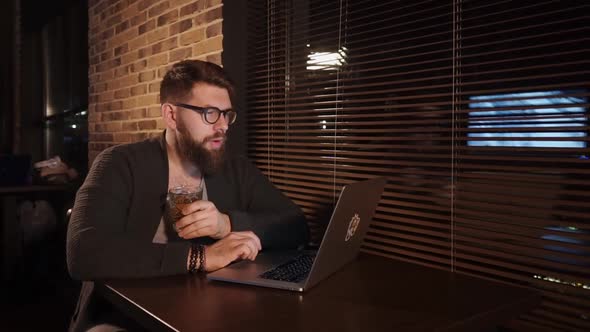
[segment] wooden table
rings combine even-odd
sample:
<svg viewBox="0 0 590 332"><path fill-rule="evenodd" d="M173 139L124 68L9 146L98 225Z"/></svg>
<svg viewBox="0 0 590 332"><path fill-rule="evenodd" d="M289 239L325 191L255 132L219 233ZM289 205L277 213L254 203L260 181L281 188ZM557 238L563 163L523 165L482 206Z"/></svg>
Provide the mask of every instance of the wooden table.
<svg viewBox="0 0 590 332"><path fill-rule="evenodd" d="M113 280L97 284L97 291L116 307L150 330L159 331L335 331L493 331L496 326L529 310L540 302L540 295L534 290L502 284L362 253L358 259L304 294L272 289L210 281L201 276L186 275L138 280Z"/></svg>

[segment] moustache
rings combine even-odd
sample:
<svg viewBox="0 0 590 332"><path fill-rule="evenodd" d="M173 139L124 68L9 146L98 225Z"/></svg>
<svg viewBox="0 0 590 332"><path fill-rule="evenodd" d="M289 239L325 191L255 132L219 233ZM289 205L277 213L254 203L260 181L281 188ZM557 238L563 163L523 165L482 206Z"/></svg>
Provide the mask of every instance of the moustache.
<svg viewBox="0 0 590 332"><path fill-rule="evenodd" d="M207 142L220 139L224 141L225 143L226 139L226 135L221 133L206 137L203 141L203 142Z"/></svg>

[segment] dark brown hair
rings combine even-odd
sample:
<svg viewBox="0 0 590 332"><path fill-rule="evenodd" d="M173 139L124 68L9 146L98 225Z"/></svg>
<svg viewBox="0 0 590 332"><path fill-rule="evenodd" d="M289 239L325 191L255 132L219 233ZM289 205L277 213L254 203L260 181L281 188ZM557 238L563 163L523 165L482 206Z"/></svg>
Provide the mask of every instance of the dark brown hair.
<svg viewBox="0 0 590 332"><path fill-rule="evenodd" d="M165 74L160 87L160 103L171 102L180 102L184 101L188 98L195 83L204 83L227 89L231 99L233 98L234 88L233 83L229 77L221 67L213 63L197 60L183 60L173 65L171 69Z"/></svg>

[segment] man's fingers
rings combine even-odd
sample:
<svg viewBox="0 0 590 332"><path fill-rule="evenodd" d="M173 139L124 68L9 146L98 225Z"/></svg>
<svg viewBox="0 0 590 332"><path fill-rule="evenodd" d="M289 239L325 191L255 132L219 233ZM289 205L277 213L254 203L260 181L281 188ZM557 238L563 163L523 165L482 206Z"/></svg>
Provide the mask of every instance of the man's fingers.
<svg viewBox="0 0 590 332"><path fill-rule="evenodd" d="M239 232L234 232L227 236L232 236L240 238L245 238L252 239L256 245L256 247L259 251L260 250L262 249L260 240L256 234L250 231L243 231Z"/></svg>
<svg viewBox="0 0 590 332"><path fill-rule="evenodd" d="M181 218L175 223L178 230L179 229L183 229L183 228L195 223L207 220L209 216L209 213L205 211L196 211L196 212L185 215Z"/></svg>
<svg viewBox="0 0 590 332"><path fill-rule="evenodd" d="M244 241L240 243L235 247L234 247L237 251L240 259L251 259L252 256L253 258L253 250L256 251L251 245L249 245L247 241Z"/></svg>
<svg viewBox="0 0 590 332"><path fill-rule="evenodd" d="M204 200L198 200L188 204L186 204L180 212L184 215L188 215L198 211L210 209L215 206L212 202Z"/></svg>

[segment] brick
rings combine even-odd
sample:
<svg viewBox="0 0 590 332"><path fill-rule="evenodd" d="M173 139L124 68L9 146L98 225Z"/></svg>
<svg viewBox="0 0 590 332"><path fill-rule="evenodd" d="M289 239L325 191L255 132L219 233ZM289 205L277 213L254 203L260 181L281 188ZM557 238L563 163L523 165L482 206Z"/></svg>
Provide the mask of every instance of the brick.
<svg viewBox="0 0 590 332"><path fill-rule="evenodd" d="M144 140L148 137L148 133L142 132L138 132L134 133L130 133L130 134L132 137L132 141L137 141Z"/></svg>
<svg viewBox="0 0 590 332"><path fill-rule="evenodd" d="M130 24L129 20L126 20L115 26L115 33L118 34L129 28Z"/></svg>
<svg viewBox="0 0 590 332"><path fill-rule="evenodd" d="M179 17L179 13L178 9L173 9L175 10L170 11L165 14L161 15L157 18L157 26L161 26L169 24L177 21Z"/></svg>
<svg viewBox="0 0 590 332"><path fill-rule="evenodd" d="M94 65L98 64L99 62L99 56L97 55L95 56L93 56L89 58L89 65L93 66Z"/></svg>
<svg viewBox="0 0 590 332"><path fill-rule="evenodd" d="M168 66L162 67L158 69L158 78L163 78L165 75L169 70L172 66L172 64L169 64Z"/></svg>
<svg viewBox="0 0 590 332"><path fill-rule="evenodd" d="M197 56L199 55L217 52L222 50L223 46L222 45L223 36L216 36L216 37L202 41L194 45L193 50L193 55Z"/></svg>
<svg viewBox="0 0 590 332"><path fill-rule="evenodd" d="M128 42L129 48L130 50L134 50L138 49L143 46L147 45L147 40L145 35L141 35L137 37Z"/></svg>
<svg viewBox="0 0 590 332"><path fill-rule="evenodd" d="M130 89L128 88L124 88L122 89L116 90L114 93L115 98L118 99L128 98L130 95Z"/></svg>
<svg viewBox="0 0 590 332"><path fill-rule="evenodd" d="M175 37L177 36L170 38L157 43L152 46L152 54L156 54L161 52L170 50L176 48L178 43L177 39L179 38Z"/></svg>
<svg viewBox="0 0 590 332"><path fill-rule="evenodd" d="M98 81L99 75L97 74L91 74L93 75L89 75L89 85L93 85L97 83Z"/></svg>
<svg viewBox="0 0 590 332"><path fill-rule="evenodd" d="M137 122L135 121L131 122L124 122L122 126L122 129L125 131L134 131L138 130Z"/></svg>
<svg viewBox="0 0 590 332"><path fill-rule="evenodd" d="M99 131L112 132L121 131L122 127L122 123L120 122L103 122L105 123L97 124L98 125L102 125L104 130L96 130Z"/></svg>
<svg viewBox="0 0 590 332"><path fill-rule="evenodd" d="M96 110L97 114L101 114L103 112L109 111L108 107L108 103L97 103L96 106Z"/></svg>
<svg viewBox="0 0 590 332"><path fill-rule="evenodd" d="M141 107L142 106L148 106L156 104L158 104L159 100L158 99L158 95L156 94L150 94L152 95L147 95L141 96L137 98L137 106Z"/></svg>
<svg viewBox="0 0 590 332"><path fill-rule="evenodd" d="M108 81L108 89L113 91L119 89L121 84L121 80L122 80L128 77L128 75L123 75L123 76L115 78L112 79Z"/></svg>
<svg viewBox="0 0 590 332"><path fill-rule="evenodd" d="M142 109L136 109L129 111L129 114L128 119L142 119L146 117L146 109L144 108L140 108Z"/></svg>
<svg viewBox="0 0 590 332"><path fill-rule="evenodd" d="M107 10L108 15L113 15L118 13L121 15L121 19L123 19L123 10L124 6L127 6L127 3L125 1L113 0L114 1L110 1L110 3L111 7Z"/></svg>
<svg viewBox="0 0 590 332"><path fill-rule="evenodd" d="M101 53L105 51L107 47L107 44L105 40L101 41L96 45L96 52L97 54Z"/></svg>
<svg viewBox="0 0 590 332"><path fill-rule="evenodd" d="M138 34L140 35L155 29L156 25L156 23L155 19L152 19L138 26Z"/></svg>
<svg viewBox="0 0 590 332"><path fill-rule="evenodd" d="M115 68L115 74L114 72L115 77L119 78L120 77L125 76L129 74L130 66L122 66Z"/></svg>
<svg viewBox="0 0 590 332"><path fill-rule="evenodd" d="M97 28L100 22L100 16L98 15L91 15L93 16L89 16L89 19L88 24L90 28Z"/></svg>
<svg viewBox="0 0 590 332"><path fill-rule="evenodd" d="M147 109L147 114L143 116L145 117L146 116L150 118L154 118L159 117L162 115L160 106L152 106Z"/></svg>
<svg viewBox="0 0 590 332"><path fill-rule="evenodd" d="M115 48L114 50L114 54L115 56L119 56L120 55L128 52L129 48L128 43L126 43L120 46Z"/></svg>
<svg viewBox="0 0 590 332"><path fill-rule="evenodd" d="M114 133L116 142L125 143L133 142L134 135L132 134L134 133L125 132L121 132L123 133Z"/></svg>
<svg viewBox="0 0 590 332"><path fill-rule="evenodd" d="M139 82L144 82L153 80L155 77L155 70L149 70L151 71L146 71L139 74Z"/></svg>
<svg viewBox="0 0 590 332"><path fill-rule="evenodd" d="M166 129L166 126L164 120L161 118L157 119L156 122L157 124L156 129L161 130Z"/></svg>
<svg viewBox="0 0 590 332"><path fill-rule="evenodd" d="M198 0L180 8L180 17L189 16L202 11L206 8L206 4L204 0Z"/></svg>
<svg viewBox="0 0 590 332"><path fill-rule="evenodd" d="M166 53L160 53L162 54L154 55L147 59L147 65L149 68L153 68L168 63L168 54Z"/></svg>
<svg viewBox="0 0 590 332"><path fill-rule="evenodd" d="M138 14L140 12L136 4L129 3L129 1L124 1L125 6L123 10L121 11L123 20L125 20L130 19ZM130 25L131 24L131 19L130 21Z"/></svg>
<svg viewBox="0 0 590 332"><path fill-rule="evenodd" d="M201 28L197 29L193 29L181 34L179 38L180 45L186 45L195 43L205 39L205 30L204 28Z"/></svg>
<svg viewBox="0 0 590 332"><path fill-rule="evenodd" d="M215 54L207 55L206 60L206 61L211 62L217 64L221 66L222 64L222 62L221 53L217 53Z"/></svg>
<svg viewBox="0 0 590 332"><path fill-rule="evenodd" d="M157 121L155 120L145 120L143 121L138 121L138 126L140 130L149 130L156 129L157 127Z"/></svg>
<svg viewBox="0 0 590 332"><path fill-rule="evenodd" d="M146 37L148 44L151 44L164 39L168 37L168 27L163 27L146 34Z"/></svg>
<svg viewBox="0 0 590 332"><path fill-rule="evenodd" d="M109 111L118 110L122 109L122 104L123 104L121 100L116 100L118 101L112 101L106 104L106 110Z"/></svg>
<svg viewBox="0 0 590 332"><path fill-rule="evenodd" d="M197 26L206 25L214 21L214 20L221 19L222 17L222 12L221 7L217 7L217 8L209 10L205 12L201 13L195 17L194 21L194 25Z"/></svg>
<svg viewBox="0 0 590 332"><path fill-rule="evenodd" d="M98 26L94 26L89 28L89 36L93 36L89 38L89 45L94 45L95 41L95 36L97 36L100 28Z"/></svg>
<svg viewBox="0 0 590 332"><path fill-rule="evenodd" d="M95 15L97 15L103 12L108 7L108 3L105 1L100 1L96 2L96 6L93 8L92 13ZM89 6L90 8L90 3Z"/></svg>
<svg viewBox="0 0 590 332"><path fill-rule="evenodd" d="M139 85L131 87L131 95L133 96L142 95L147 93L147 84L142 84L144 85Z"/></svg>
<svg viewBox="0 0 590 332"><path fill-rule="evenodd" d="M145 58L151 55L152 55L152 46L147 46L149 47L146 47L139 49L137 53L139 58Z"/></svg>
<svg viewBox="0 0 590 332"><path fill-rule="evenodd" d="M170 8L175 8L186 4L195 0L169 0L170 6Z"/></svg>
<svg viewBox="0 0 590 332"><path fill-rule="evenodd" d="M189 46L184 48L176 49L170 52L169 59L168 61L172 63L177 62L177 61L186 59L192 56L192 47Z"/></svg>
<svg viewBox="0 0 590 332"><path fill-rule="evenodd" d="M126 114L125 116L124 112L106 112L102 114L101 120L104 122L115 121L122 120L126 119Z"/></svg>
<svg viewBox="0 0 590 332"><path fill-rule="evenodd" d="M222 0L208 0L207 2L207 6L210 7L212 7L222 4Z"/></svg>
<svg viewBox="0 0 590 332"><path fill-rule="evenodd" d="M109 40L109 47L113 48L119 46L128 41L138 36L138 30L134 28L135 29L129 29L117 35Z"/></svg>
<svg viewBox="0 0 590 332"><path fill-rule="evenodd" d="M137 105L137 99L135 98L130 98L122 101L122 109L131 109L136 107Z"/></svg>
<svg viewBox="0 0 590 332"><path fill-rule="evenodd" d="M111 59L111 52L107 51L106 51L101 54L100 55L100 62L103 62L109 59L110 57Z"/></svg>
<svg viewBox="0 0 590 332"><path fill-rule="evenodd" d="M148 12L148 15L150 18L161 15L162 14L171 7L168 1L164 1L150 8Z"/></svg>
<svg viewBox="0 0 590 332"><path fill-rule="evenodd" d="M118 14L111 17L103 23L105 27L106 26L113 26L121 22L122 19L121 14Z"/></svg>
<svg viewBox="0 0 590 332"><path fill-rule="evenodd" d="M100 74L100 81L108 81L114 78L114 70L105 70L107 71L102 71Z"/></svg>
<svg viewBox="0 0 590 332"><path fill-rule="evenodd" d="M105 102L113 100L114 96L114 92L112 91L107 91L100 93L98 96L98 102Z"/></svg>
<svg viewBox="0 0 590 332"><path fill-rule="evenodd" d="M97 93L101 93L107 90L107 83L99 83L94 85L95 91Z"/></svg>
<svg viewBox="0 0 590 332"><path fill-rule="evenodd" d="M143 11L143 10L148 8L159 1L161 0L141 0L143 1L139 1L137 5L139 11Z"/></svg>
<svg viewBox="0 0 590 332"><path fill-rule="evenodd" d="M137 75L129 75L129 76L121 78L118 82L120 84L117 86L121 87L121 88L130 86L138 83L138 79Z"/></svg>
<svg viewBox="0 0 590 332"><path fill-rule="evenodd" d="M169 31L169 35L175 35L183 32L191 28L192 26L192 20L190 19L186 19L175 23L170 26Z"/></svg>
<svg viewBox="0 0 590 332"><path fill-rule="evenodd" d="M150 83L149 86L149 92L152 93L159 93L160 89L160 82L156 82L154 83Z"/></svg>
<svg viewBox="0 0 590 332"><path fill-rule="evenodd" d="M222 34L222 24L221 22L217 22L213 24L208 26L206 29L206 34L207 38L211 38Z"/></svg>
<svg viewBox="0 0 590 332"><path fill-rule="evenodd" d="M134 16L130 19L130 26L132 26L132 27L146 22L147 20L147 14L146 12L142 12Z"/></svg>
<svg viewBox="0 0 590 332"><path fill-rule="evenodd" d="M92 105L96 105L94 107L96 114L99 114L106 111L106 103L95 103ZM88 121L90 121L89 119Z"/></svg>
<svg viewBox="0 0 590 332"><path fill-rule="evenodd" d="M130 52L121 56L121 64L125 65L135 61L138 59L139 59L138 52ZM132 47L131 49L133 49Z"/></svg>
<svg viewBox="0 0 590 332"><path fill-rule="evenodd" d="M139 72L143 70L147 67L148 63L149 62L145 59L143 59L136 62L131 65L131 72L135 73Z"/></svg>

